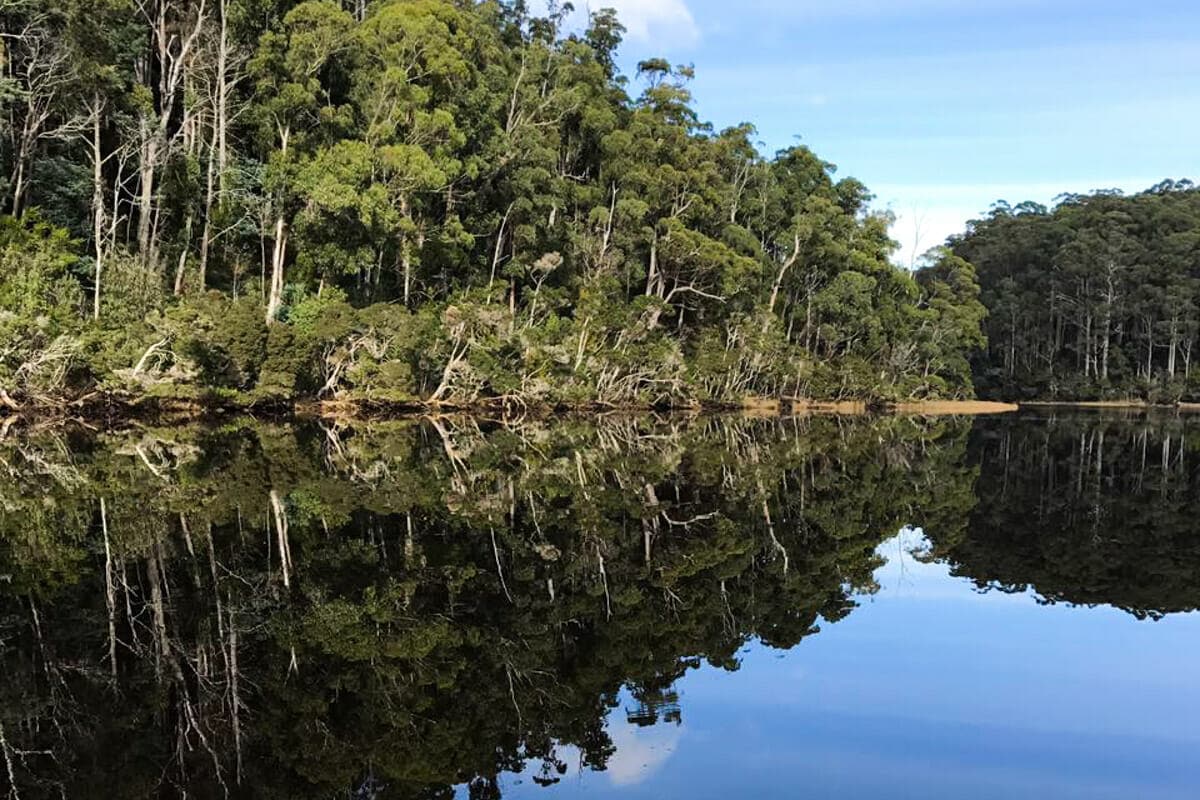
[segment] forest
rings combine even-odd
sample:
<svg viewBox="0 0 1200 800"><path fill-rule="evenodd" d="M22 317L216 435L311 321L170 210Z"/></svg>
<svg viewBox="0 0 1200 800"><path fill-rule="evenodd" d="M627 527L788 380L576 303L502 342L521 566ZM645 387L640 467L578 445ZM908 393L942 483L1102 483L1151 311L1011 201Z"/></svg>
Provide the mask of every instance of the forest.
<svg viewBox="0 0 1200 800"><path fill-rule="evenodd" d="M718 131L699 117L689 87L694 68L649 58L626 76L616 66L624 29L613 10L598 10L579 26L566 3L538 16L519 0L0 0L0 404L8 408L135 402L267 406L318 399L387 405L662 406L733 404L754 396L876 399L969 397L971 353L984 345L979 290L972 266L950 250L935 250L915 273L893 265L888 213L873 209L870 191L800 144L765 155L750 123ZM1156 367L1164 358L1163 317L1154 319ZM1033 360L1024 341L1014 362ZM1134 369L1114 359L1114 376Z"/></svg>
<svg viewBox="0 0 1200 800"><path fill-rule="evenodd" d="M967 232L951 241L952 252L975 265L988 314L985 325L988 347L974 359L975 386L981 395L1014 399L1115 400L1137 399L1164 404L1200 399L1200 377L1193 364L1200 331L1200 192L1187 180L1163 182L1135 196L1111 192L1063 196L1052 210L1033 203L997 204L986 218L973 222Z"/></svg>

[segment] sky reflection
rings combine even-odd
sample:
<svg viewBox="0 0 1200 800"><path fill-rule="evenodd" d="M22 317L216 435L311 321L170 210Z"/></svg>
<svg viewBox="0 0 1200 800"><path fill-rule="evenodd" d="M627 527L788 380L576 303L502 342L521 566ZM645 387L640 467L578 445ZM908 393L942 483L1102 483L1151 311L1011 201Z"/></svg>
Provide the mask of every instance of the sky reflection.
<svg viewBox="0 0 1200 800"><path fill-rule="evenodd" d="M907 531L879 547L888 562L876 574L881 590L860 600L861 608L785 653L754 644L743 649L741 670L731 674L706 666L679 682L682 724L639 729L627 723L620 708L610 718L610 731L619 749L608 773L578 773L573 766L561 784L546 791L521 775L505 781L505 797L722 798L726 797L1099 798L1191 798L1200 782L1200 689L1191 669L1200 654L1200 617L1179 613L1158 621L1141 621L1117 609L1040 605L1032 594L979 593L969 581L949 575L946 565L921 563L909 553L922 542L920 531Z"/></svg>

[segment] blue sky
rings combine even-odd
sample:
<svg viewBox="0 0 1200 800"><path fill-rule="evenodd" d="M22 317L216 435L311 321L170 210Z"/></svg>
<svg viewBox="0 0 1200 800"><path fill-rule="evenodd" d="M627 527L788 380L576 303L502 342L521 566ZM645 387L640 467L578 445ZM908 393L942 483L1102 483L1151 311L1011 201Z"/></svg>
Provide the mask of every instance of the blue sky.
<svg viewBox="0 0 1200 800"><path fill-rule="evenodd" d="M507 776L505 797L514 800L637 800L802 797L1010 800L1014 798L1182 800L1195 797L1200 778L1199 686L1193 667L1200 655L1200 614L1175 614L1153 623L1114 609L1039 605L1030 594L978 593L967 580L950 576L945 565L919 563L908 552L922 543L921 532L908 530L878 549L889 562L875 575L882 589L844 619L828 625L787 653L751 644L741 652L741 670L731 673L704 666L678 682L683 722L638 729L625 721L623 710L634 706L627 694L607 726L617 748L606 773L578 772L576 752L561 753L571 769L556 790L545 792L525 777Z"/></svg>
<svg viewBox="0 0 1200 800"><path fill-rule="evenodd" d="M1192 0L674 0L592 0L577 7L616 6L629 29L622 60L630 74L637 60L655 54L696 66L695 94L701 115L719 128L743 121L755 122L768 153L799 140L872 188L881 207L890 207L899 218L892 235L903 244L898 260L907 264L915 250L934 246L997 200L1050 202L1059 192L1111 188L1136 192L1166 177L1200 177L1200 4Z"/></svg>

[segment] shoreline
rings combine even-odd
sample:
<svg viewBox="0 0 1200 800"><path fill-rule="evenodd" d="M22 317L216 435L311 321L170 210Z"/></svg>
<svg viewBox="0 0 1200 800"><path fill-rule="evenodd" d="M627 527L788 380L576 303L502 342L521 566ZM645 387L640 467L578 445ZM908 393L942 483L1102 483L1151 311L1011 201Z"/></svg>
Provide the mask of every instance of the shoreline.
<svg viewBox="0 0 1200 800"><path fill-rule="evenodd" d="M1200 402L1152 403L1140 400L1069 401L1065 400L1040 400L1036 401L1023 401L1017 404L1021 408L1063 408L1150 411L1185 411L1189 412L1200 411Z"/></svg>
<svg viewBox="0 0 1200 800"><path fill-rule="evenodd" d="M764 419L815 416L907 416L936 417L1001 415L1039 409L1064 409L1142 412L1200 412L1200 402L1152 404L1139 400L1111 400L1095 401L1041 400L1014 402L979 400L823 400L793 397L748 397L739 402L682 404L674 406L587 404L564 406L525 405L504 397L467 403L402 402L346 398L322 400L310 399L254 403L210 402L208 398L150 398L130 399L94 396L82 401L23 405L0 403L0 438L17 425L73 422L90 427L111 428L151 421L186 424L244 416L277 421L310 419L356 421L415 419L446 416L541 419L649 415L687 416L732 415Z"/></svg>
<svg viewBox="0 0 1200 800"><path fill-rule="evenodd" d="M990 401L946 401L942 400L886 402L859 400L824 401L795 398L755 398L745 398L741 403L680 405L675 407L586 405L556 408L517 407L519 411L529 416L545 418L560 417L654 414L689 416L732 414L755 418L781 418L815 415L844 416L971 416L1013 413L1019 410L1018 404ZM467 404L414 404L403 407L384 407L367 403L333 400L299 403L295 407L295 416L328 419L397 418L435 416L446 414L472 415L513 409L497 403Z"/></svg>
<svg viewBox="0 0 1200 800"><path fill-rule="evenodd" d="M996 401L925 401L897 404L897 413L920 414L932 416L966 416L989 415L1015 413L1021 409L1019 404Z"/></svg>
<svg viewBox="0 0 1200 800"><path fill-rule="evenodd" d="M810 416L972 416L1014 413L1020 409L1018 404L989 401L906 401L822 400L788 397L779 398L751 397L740 402L678 405L674 406L583 404L568 407L530 406L501 399L471 403L388 402L352 399L300 400L285 402L249 404L207 402L203 399L129 399L89 398L90 402L37 403L24 406L0 405L0 437L21 423L38 425L72 422L90 427L109 428L144 422L193 423L243 416L285 421L306 419L358 421L415 419L457 415L539 419L650 415L692 416L733 415L765 419Z"/></svg>

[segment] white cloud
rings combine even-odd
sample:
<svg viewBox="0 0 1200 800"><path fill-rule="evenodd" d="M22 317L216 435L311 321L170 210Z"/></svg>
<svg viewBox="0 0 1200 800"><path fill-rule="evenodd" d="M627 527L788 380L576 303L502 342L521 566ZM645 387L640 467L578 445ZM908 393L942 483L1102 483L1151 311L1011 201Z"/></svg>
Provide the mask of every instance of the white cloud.
<svg viewBox="0 0 1200 800"><path fill-rule="evenodd" d="M679 727L667 723L645 728L615 723L610 725L609 732L616 750L607 765L607 773L611 782L617 786L631 786L641 783L660 769L670 758L678 746L682 732Z"/></svg>
<svg viewBox="0 0 1200 800"><path fill-rule="evenodd" d="M696 45L701 37L700 30L691 11L683 0L592 0L586 4L587 9L593 11L603 8L615 8L620 20L627 30L627 38L642 44L650 44L660 47L684 47Z"/></svg>

